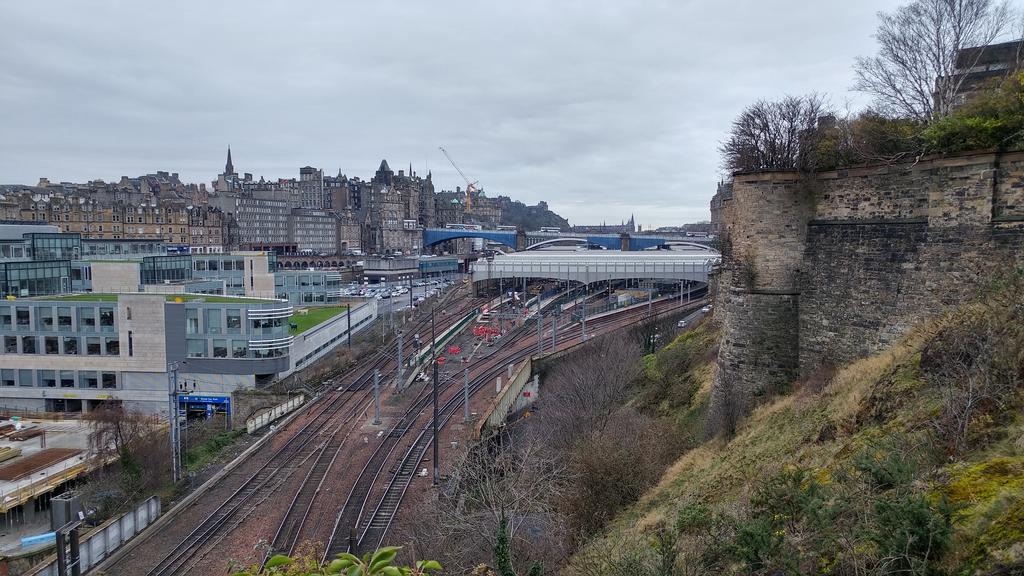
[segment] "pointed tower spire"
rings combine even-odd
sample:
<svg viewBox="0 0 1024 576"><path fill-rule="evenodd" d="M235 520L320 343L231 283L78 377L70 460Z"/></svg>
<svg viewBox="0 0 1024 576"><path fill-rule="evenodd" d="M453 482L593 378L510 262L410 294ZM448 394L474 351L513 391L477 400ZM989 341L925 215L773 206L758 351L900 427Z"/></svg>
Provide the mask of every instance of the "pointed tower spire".
<svg viewBox="0 0 1024 576"><path fill-rule="evenodd" d="M230 146L228 146L227 153L227 159L225 167L225 175L231 175L236 173L233 166Z"/></svg>

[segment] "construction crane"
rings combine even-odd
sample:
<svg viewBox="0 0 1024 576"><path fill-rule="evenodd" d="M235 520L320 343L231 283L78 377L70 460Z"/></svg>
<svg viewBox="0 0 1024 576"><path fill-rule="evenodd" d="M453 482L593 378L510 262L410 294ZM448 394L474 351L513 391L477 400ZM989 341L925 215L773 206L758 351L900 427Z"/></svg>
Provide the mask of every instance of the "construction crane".
<svg viewBox="0 0 1024 576"><path fill-rule="evenodd" d="M439 146L439 149L445 156L456 170L464 179L466 183L466 209L467 211L471 209L471 192L478 190L476 187L479 181L470 181L470 180L457 165L450 155L444 148Z"/></svg>

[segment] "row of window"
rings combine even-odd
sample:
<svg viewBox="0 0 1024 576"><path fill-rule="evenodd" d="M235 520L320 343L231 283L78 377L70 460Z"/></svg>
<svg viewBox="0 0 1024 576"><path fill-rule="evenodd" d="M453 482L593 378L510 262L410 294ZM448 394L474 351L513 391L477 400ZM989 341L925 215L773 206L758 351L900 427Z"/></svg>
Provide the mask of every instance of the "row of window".
<svg viewBox="0 0 1024 576"><path fill-rule="evenodd" d="M185 314L187 334L198 334L202 333L217 334L223 333L226 327L226 334L240 334L242 326L242 314L240 309L232 309L208 308L204 310L202 329L200 325L200 308L187 308ZM258 328L254 320L252 328Z"/></svg>
<svg viewBox="0 0 1024 576"><path fill-rule="evenodd" d="M115 316L113 307L92 307L86 306L77 308L77 328L73 324L73 313L71 307L52 307L40 306L35 308L35 330L39 331L80 332L92 332L97 331L97 325L101 332L115 332ZM11 306L0 306L0 331L6 330L10 331L16 326L18 331L29 331L33 329L31 307L15 306L13 312Z"/></svg>
<svg viewBox="0 0 1024 576"><path fill-rule="evenodd" d="M214 259L207 260L203 259L195 259L193 262L193 269L196 271L216 271L220 270L229 271L234 270L245 271L245 263L244 259L226 259L222 260Z"/></svg>
<svg viewBox="0 0 1024 576"><path fill-rule="evenodd" d="M186 339L186 355L191 358L227 358L230 350L230 358L248 358L250 353L248 340L228 339L213 339L212 342L205 339ZM280 348L271 350L253 349L251 358L268 358L284 356L288 354L288 348Z"/></svg>
<svg viewBox="0 0 1024 576"><path fill-rule="evenodd" d="M68 388L101 389L115 389L119 386L116 372L83 371L63 370L37 370L34 376L32 370L24 369L2 369L0 373L0 385L7 387L20 386L27 387Z"/></svg>
<svg viewBox="0 0 1024 576"><path fill-rule="evenodd" d="M8 354L84 355L91 356L120 356L120 337L89 337L81 338L73 336L45 336L41 337L33 336L3 336L4 352ZM128 355L133 357L133 332L128 331ZM81 345L84 340L84 350Z"/></svg>

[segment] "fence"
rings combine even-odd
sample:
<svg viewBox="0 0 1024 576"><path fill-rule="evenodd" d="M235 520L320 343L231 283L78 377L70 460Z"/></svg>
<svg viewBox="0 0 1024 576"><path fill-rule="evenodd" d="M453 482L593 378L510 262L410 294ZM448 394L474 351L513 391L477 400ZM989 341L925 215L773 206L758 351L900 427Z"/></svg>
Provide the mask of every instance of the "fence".
<svg viewBox="0 0 1024 576"><path fill-rule="evenodd" d="M278 405L269 410L245 420L247 431L251 434L260 429L268 425L273 421L301 406L305 401L305 395L299 394L286 402Z"/></svg>
<svg viewBox="0 0 1024 576"><path fill-rule="evenodd" d="M99 563L111 553L155 521L161 515L161 504L158 496L153 496L141 504L134 510L107 522L82 538L80 546L80 560L83 573ZM49 557L41 564L28 571L25 576L58 576L58 571L56 555Z"/></svg>

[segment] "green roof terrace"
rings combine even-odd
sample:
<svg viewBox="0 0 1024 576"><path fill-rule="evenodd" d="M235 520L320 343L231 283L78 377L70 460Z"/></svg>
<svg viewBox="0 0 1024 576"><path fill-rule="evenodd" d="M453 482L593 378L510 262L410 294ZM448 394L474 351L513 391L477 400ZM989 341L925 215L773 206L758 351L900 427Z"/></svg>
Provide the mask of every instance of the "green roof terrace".
<svg viewBox="0 0 1024 576"><path fill-rule="evenodd" d="M348 305L341 305L339 306L323 306L300 308L289 318L290 326L289 334L293 335L297 335L332 319L348 310Z"/></svg>

